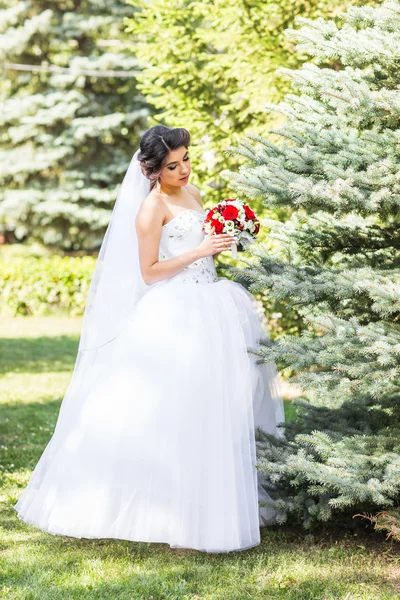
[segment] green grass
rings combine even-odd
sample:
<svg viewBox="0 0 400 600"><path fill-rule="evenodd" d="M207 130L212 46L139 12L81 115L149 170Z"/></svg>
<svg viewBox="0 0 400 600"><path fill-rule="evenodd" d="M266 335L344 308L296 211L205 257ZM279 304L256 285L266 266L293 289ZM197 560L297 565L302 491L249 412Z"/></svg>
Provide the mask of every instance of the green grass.
<svg viewBox="0 0 400 600"><path fill-rule="evenodd" d="M285 598L291 600L373 600L395 599L400 597L400 566L398 548L375 534L340 532L311 535L289 528L262 528L262 543L249 551L213 555L191 550L171 550L167 544L152 544L119 540L82 540L48 534L19 520L13 507L18 498L53 431L61 400L68 384L75 359L80 328L80 319L49 318L4 319L0 320L0 386L1 392L0 453L1 510L0 519L0 598L12 600L253 600Z"/></svg>

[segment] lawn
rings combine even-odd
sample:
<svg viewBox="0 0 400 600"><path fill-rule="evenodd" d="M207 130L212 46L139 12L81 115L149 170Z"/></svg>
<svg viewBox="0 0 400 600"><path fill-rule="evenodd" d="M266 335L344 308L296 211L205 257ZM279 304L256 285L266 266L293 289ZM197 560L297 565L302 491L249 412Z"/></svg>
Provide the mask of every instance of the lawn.
<svg viewBox="0 0 400 600"><path fill-rule="evenodd" d="M399 548L377 534L365 531L322 532L311 534L292 528L262 528L262 544L248 551L212 555L192 550L171 550L167 544L152 544L119 540L81 540L48 534L19 520L13 507L53 431L61 400L68 384L75 360L81 319L47 317L41 318L1 319L0 324L1 388L0 457L1 503L0 528L0 598L12 600L253 600L285 598L289 600L378 600L400 598L400 571ZM288 414L294 414L288 402Z"/></svg>

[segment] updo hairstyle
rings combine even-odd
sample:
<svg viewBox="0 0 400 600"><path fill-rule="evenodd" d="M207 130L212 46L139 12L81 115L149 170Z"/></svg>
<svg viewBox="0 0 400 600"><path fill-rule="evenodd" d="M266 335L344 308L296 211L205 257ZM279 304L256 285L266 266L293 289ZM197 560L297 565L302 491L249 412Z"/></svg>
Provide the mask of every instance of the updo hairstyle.
<svg viewBox="0 0 400 600"><path fill-rule="evenodd" d="M169 151L172 151L184 146L188 148L190 144L190 133L184 128L171 128L161 125L156 125L147 130L142 136L140 141L138 158L142 172L150 181L150 190L152 190L156 184L162 170L164 168Z"/></svg>

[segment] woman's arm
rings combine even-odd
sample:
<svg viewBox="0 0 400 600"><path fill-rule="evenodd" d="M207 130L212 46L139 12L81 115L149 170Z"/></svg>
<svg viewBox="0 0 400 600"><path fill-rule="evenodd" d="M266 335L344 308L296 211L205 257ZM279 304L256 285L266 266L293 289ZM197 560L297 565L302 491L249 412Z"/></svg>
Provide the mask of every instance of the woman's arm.
<svg viewBox="0 0 400 600"><path fill-rule="evenodd" d="M204 208L203 205L203 200L201 196L200 192L197 187L192 184L187 183L185 187L187 188L190 193L194 196L199 203L200 206ZM221 250L211 255L213 258L219 255L223 250Z"/></svg>
<svg viewBox="0 0 400 600"><path fill-rule="evenodd" d="M177 256L167 260L159 261L159 246L162 232L163 214L160 208L160 203L153 198L148 197L141 206L136 218L136 227L138 239L139 251L139 259L142 276L146 284L150 285L170 277L176 274L193 262L200 258L200 253L198 247L189 250Z"/></svg>

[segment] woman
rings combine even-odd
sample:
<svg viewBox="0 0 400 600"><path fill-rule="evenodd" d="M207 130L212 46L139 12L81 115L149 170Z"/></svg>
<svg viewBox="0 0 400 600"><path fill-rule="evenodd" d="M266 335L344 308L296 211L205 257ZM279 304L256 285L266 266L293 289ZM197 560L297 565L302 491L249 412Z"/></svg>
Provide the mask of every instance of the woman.
<svg viewBox="0 0 400 600"><path fill-rule="evenodd" d="M190 183L189 134L186 129L155 126L144 133L122 184L99 255L86 306L77 360L72 379L60 409L55 430L15 508L20 519L51 533L81 538L108 538L167 543L173 548L192 548L211 553L247 549L260 543L259 525L274 521L272 509L260 508L258 501L267 497L256 467L255 427L274 433L284 417L275 365L257 365L255 355L249 352L265 336L253 296L237 282L217 277L213 257L233 244L230 235L203 232L204 209L198 189Z"/></svg>

